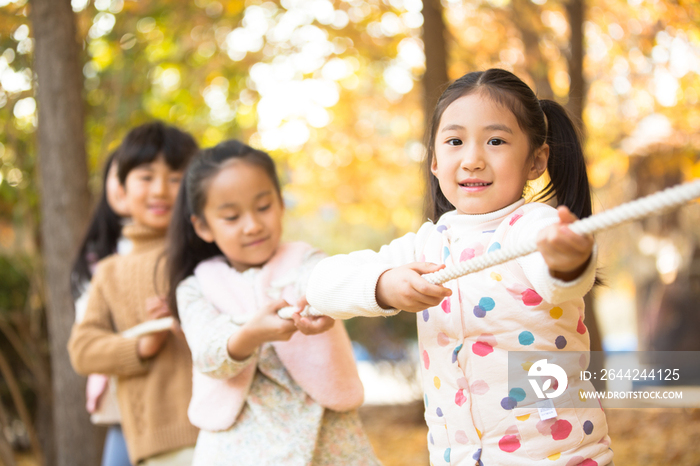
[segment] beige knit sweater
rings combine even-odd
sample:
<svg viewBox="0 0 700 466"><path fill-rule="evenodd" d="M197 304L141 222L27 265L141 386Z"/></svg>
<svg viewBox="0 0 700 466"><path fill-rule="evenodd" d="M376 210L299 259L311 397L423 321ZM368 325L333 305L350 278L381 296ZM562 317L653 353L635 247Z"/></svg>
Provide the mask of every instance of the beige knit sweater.
<svg viewBox="0 0 700 466"><path fill-rule="evenodd" d="M164 296L166 291L162 263L158 261L163 251L165 241L164 232L130 224L124 230L124 236L133 241L133 251L126 255L113 255L100 262L92 282L85 319L73 327L68 348L73 367L80 374L100 373L118 376L117 392L122 418L122 426L132 464L158 454L194 445L199 431L188 421L187 411L191 396L192 366L190 351L184 338L170 333L159 354L147 360L141 360L137 354L137 339L121 337L119 333L147 320L145 302L150 296Z"/></svg>

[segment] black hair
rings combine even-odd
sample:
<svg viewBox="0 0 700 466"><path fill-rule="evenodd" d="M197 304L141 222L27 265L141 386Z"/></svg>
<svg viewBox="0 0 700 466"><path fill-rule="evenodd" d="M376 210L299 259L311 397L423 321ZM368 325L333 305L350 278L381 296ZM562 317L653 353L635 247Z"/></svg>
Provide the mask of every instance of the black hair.
<svg viewBox="0 0 700 466"><path fill-rule="evenodd" d="M153 162L161 155L169 167L174 170L184 170L187 165L198 149L197 143L191 135L173 126L167 125L160 121L153 121L139 126L131 130L126 136L120 146L118 158L118 176L120 183L124 185L129 172L141 165Z"/></svg>
<svg viewBox="0 0 700 466"><path fill-rule="evenodd" d="M217 175L226 164L233 160L240 160L263 169L273 183L281 199L281 189L274 161L267 153L253 148L237 140L227 140L211 148L202 150L189 166L181 183L168 232L166 255L168 282L168 305L174 314L178 317L176 297L176 290L179 283L192 274L198 263L222 253L216 244L206 242L197 235L191 220L192 215L203 219L203 211L206 204L209 183L213 177Z"/></svg>
<svg viewBox="0 0 700 466"><path fill-rule="evenodd" d="M75 300L84 292L86 283L92 279L92 267L100 260L116 252L118 240L121 234L122 226L120 217L108 204L106 188L110 170L117 155L116 151L109 155L104 165L103 174L102 194L93 212L91 220L73 264L70 277L71 291Z"/></svg>
<svg viewBox="0 0 700 466"><path fill-rule="evenodd" d="M580 218L590 216L592 212L590 190L579 132L566 110L558 103L545 99L539 100L530 87L512 73L501 69L491 69L481 72L471 72L452 82L438 100L431 121L426 143L427 153L425 166L431 198L426 203L426 215L434 221L438 220L440 216L454 208L441 191L437 178L431 173L430 168L435 152L436 135L442 115L449 105L459 98L477 92L482 92L499 104L507 108L514 114L519 125L528 138L530 155L545 143L549 145L549 156L547 165L550 181L541 192L537 193L535 199L539 201L545 201L556 195L558 205L565 205Z"/></svg>

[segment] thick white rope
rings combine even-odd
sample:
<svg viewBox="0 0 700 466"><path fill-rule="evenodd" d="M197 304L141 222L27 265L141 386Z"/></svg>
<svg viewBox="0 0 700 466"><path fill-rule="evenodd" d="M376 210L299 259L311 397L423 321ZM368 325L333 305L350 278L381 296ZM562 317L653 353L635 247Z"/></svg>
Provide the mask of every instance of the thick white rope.
<svg viewBox="0 0 700 466"><path fill-rule="evenodd" d="M681 205L700 196L700 180L687 183L669 188L659 192L616 207L605 212L588 217L570 224L569 228L574 232L581 235L594 233L649 216ZM536 252L537 248L536 242L534 241L497 250L430 274L422 275L426 280L434 284L442 284L450 280L475 272Z"/></svg>
<svg viewBox="0 0 700 466"><path fill-rule="evenodd" d="M126 338L134 338L171 329L175 321L175 317L165 317L160 319L148 320L143 322L122 332L121 335Z"/></svg>
<svg viewBox="0 0 700 466"><path fill-rule="evenodd" d="M570 224L569 228L574 232L581 235L595 233L677 207L689 201L700 197L700 180L675 186L645 197L626 203L602 213L594 215ZM437 272L423 275L426 280L434 284L442 284L448 281L536 252L537 248L536 242L533 241L498 250L463 262L455 266L448 267ZM297 310L293 305L279 310L278 314L281 318L289 319ZM305 316L320 316L324 314L308 305L301 315ZM162 326L152 325L153 331L161 331L171 326L164 321ZM247 321L246 315L235 322L240 325Z"/></svg>
<svg viewBox="0 0 700 466"><path fill-rule="evenodd" d="M298 311L298 308L294 306L287 306L278 310L277 313L280 318L290 320L288 319L292 319L292 315ZM305 309L301 313L302 316L321 316L324 315L314 308L309 305L307 305ZM238 325L243 325L249 320L250 316L246 315L241 316L236 316L232 317L233 322Z"/></svg>

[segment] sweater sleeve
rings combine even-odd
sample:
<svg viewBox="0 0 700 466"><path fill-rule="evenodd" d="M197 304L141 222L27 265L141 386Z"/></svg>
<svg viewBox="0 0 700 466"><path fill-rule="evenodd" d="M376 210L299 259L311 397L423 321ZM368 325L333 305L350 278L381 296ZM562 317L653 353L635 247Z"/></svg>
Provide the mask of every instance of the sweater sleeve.
<svg viewBox="0 0 700 466"><path fill-rule="evenodd" d="M516 259L528 279L532 284L536 292L545 300L553 304L558 304L569 300L583 297L592 287L595 279L597 256L597 246L594 245L591 258L585 271L576 280L566 281L551 276L549 269L541 253L538 252ZM543 228L559 222L557 211L548 205L532 210L518 220L509 237L518 241L536 241L538 234Z"/></svg>
<svg viewBox="0 0 700 466"><path fill-rule="evenodd" d="M74 324L68 344L68 349L71 362L77 373L84 375L95 373L122 376L138 375L148 372L150 365L139 357L137 351L137 338L124 338L114 331L109 306L103 295L101 284L102 276L99 268L91 285L84 316L81 321Z"/></svg>
<svg viewBox="0 0 700 466"><path fill-rule="evenodd" d="M374 317L396 315L400 310L380 308L376 300L376 288L379 277L387 270L416 261L416 257L433 226L429 221L423 225L417 233L409 233L380 248L379 252L365 250L334 256L321 260L311 273L306 293L307 299L312 306L324 314L337 319L347 319L357 316Z"/></svg>
<svg viewBox="0 0 700 466"><path fill-rule="evenodd" d="M182 328L191 351L194 368L201 373L213 378L224 379L235 377L246 367L257 359L258 350L245 360L237 361L231 358L227 349L227 342L231 335L240 330L240 326L234 323L232 317L218 311L203 295L197 277L191 276L179 284L176 293L178 312Z"/></svg>

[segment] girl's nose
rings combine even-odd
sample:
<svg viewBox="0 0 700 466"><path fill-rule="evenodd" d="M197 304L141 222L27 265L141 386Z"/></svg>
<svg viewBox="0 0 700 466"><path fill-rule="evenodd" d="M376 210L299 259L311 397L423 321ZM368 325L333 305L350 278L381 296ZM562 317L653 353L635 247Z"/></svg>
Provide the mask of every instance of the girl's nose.
<svg viewBox="0 0 700 466"><path fill-rule="evenodd" d="M485 162L482 151L479 147L473 146L467 146L464 150L461 162L461 168L468 171L475 171L483 169L485 166Z"/></svg>
<svg viewBox="0 0 700 466"><path fill-rule="evenodd" d="M262 228L262 224L255 214L250 214L246 216L244 227L245 234L255 234L259 232Z"/></svg>

